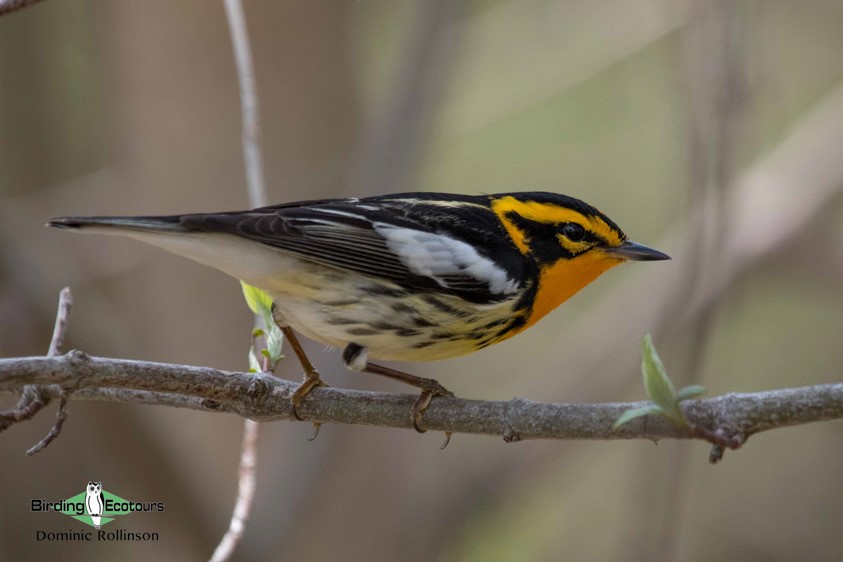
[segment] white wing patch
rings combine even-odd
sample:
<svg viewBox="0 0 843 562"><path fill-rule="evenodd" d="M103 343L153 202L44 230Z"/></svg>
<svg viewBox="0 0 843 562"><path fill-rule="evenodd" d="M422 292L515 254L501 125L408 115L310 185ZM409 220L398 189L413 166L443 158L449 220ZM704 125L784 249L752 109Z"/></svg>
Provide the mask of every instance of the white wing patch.
<svg viewBox="0 0 843 562"><path fill-rule="evenodd" d="M459 288L461 278L486 284L493 294L508 294L517 290L518 283L508 277L505 271L489 259L479 255L471 245L442 234L431 233L392 225L386 223L374 222L373 229L386 240L387 248L395 254L408 269L415 274L432 278L441 286L447 288Z"/></svg>

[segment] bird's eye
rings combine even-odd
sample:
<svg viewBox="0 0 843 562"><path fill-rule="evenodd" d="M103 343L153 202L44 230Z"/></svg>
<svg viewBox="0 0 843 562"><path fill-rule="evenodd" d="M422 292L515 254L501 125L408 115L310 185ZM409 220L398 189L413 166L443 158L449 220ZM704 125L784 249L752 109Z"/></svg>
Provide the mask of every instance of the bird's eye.
<svg viewBox="0 0 843 562"><path fill-rule="evenodd" d="M572 241L577 242L582 241L585 236L585 232L584 228L580 225L575 223L567 223L563 225L562 231L563 235Z"/></svg>

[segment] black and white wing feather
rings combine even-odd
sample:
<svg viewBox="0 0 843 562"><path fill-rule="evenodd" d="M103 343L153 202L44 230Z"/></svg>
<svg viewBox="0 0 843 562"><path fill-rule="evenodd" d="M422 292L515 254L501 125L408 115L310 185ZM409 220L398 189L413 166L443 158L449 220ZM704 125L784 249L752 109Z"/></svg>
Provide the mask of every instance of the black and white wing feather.
<svg viewBox="0 0 843 562"><path fill-rule="evenodd" d="M501 265L501 261L482 254L474 246L454 233L406 213L398 214L382 206L354 200L342 201L333 200L293 206L280 206L235 213L184 215L178 218L180 225L194 231L223 232L240 236L321 264L390 281L404 287L428 291L453 294L472 302L494 302L508 298L521 287L512 269L521 265L509 255L508 269Z"/></svg>

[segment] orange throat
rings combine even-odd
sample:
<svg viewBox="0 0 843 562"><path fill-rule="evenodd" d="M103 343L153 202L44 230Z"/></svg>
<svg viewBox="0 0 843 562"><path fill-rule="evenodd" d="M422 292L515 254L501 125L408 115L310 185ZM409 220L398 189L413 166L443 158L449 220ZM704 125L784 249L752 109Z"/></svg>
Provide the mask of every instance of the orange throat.
<svg viewBox="0 0 843 562"><path fill-rule="evenodd" d="M553 264L543 267L540 273L538 288L532 311L525 324L520 331L531 326L609 269L625 261L608 256L601 252L590 252L571 260L560 260Z"/></svg>

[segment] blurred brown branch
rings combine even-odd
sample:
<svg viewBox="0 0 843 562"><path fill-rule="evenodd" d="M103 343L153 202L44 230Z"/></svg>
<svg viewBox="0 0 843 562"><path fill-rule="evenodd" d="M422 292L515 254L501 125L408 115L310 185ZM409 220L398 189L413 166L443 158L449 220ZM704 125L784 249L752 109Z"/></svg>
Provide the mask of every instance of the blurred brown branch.
<svg viewBox="0 0 843 562"><path fill-rule="evenodd" d="M0 0L0 16L23 8L36 3L41 0Z"/></svg>
<svg viewBox="0 0 843 562"><path fill-rule="evenodd" d="M380 194L411 189L418 160L421 156L439 105L442 101L461 37L458 24L467 4L456 0L430 0L413 5L411 24L401 47L399 71L394 78L384 108L367 126L363 133L350 175L349 194Z"/></svg>
<svg viewBox="0 0 843 562"><path fill-rule="evenodd" d="M640 403L567 404L540 403L518 398L508 401L485 401L440 397L434 400L425 414L425 423L430 429L458 433L499 435L509 442L527 439L704 439L721 447L738 448L750 436L761 431L825 420L843 419L843 383L745 394L734 394L683 403L683 408L691 428L680 428L663 418L645 417L613 430L612 425L625 410L645 405ZM60 357L28 357L0 359L0 393L19 392L24 385L43 385L54 391L74 389L69 398L165 405L207 411L234 413L256 421L294 420L289 398L297 385L268 374L227 372L211 368L92 357L77 350ZM321 388L308 395L299 412L308 419L331 423L384 426L411 429L410 410L416 396Z"/></svg>

